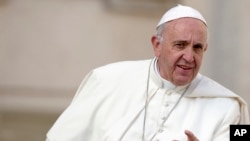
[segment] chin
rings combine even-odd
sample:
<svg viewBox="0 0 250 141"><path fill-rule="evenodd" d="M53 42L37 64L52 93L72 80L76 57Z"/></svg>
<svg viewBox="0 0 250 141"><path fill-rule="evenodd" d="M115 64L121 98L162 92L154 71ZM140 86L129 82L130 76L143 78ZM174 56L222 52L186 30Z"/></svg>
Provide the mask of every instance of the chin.
<svg viewBox="0 0 250 141"><path fill-rule="evenodd" d="M182 80L184 79L175 81L174 85L175 84L177 86L182 86L186 85L190 83L192 79L191 80L189 79Z"/></svg>
<svg viewBox="0 0 250 141"><path fill-rule="evenodd" d="M179 83L174 85L179 86L184 86L190 83Z"/></svg>

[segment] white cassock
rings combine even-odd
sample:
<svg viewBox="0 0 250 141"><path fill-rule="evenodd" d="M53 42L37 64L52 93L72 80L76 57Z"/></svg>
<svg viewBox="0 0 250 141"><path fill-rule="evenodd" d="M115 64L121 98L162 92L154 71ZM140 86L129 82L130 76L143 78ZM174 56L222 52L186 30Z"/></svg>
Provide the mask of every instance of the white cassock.
<svg viewBox="0 0 250 141"><path fill-rule="evenodd" d="M69 107L65 110L52 127L47 134L47 141L142 141L144 137L144 141L170 141L175 140L184 141L188 140L183 130L187 129L191 131L202 141L229 141L229 124L250 124L248 110L248 108L245 101L237 95L214 81L200 74L199 73L189 86L176 87L160 77L155 68L156 59L151 60L127 61L110 64L93 70L85 77Z"/></svg>

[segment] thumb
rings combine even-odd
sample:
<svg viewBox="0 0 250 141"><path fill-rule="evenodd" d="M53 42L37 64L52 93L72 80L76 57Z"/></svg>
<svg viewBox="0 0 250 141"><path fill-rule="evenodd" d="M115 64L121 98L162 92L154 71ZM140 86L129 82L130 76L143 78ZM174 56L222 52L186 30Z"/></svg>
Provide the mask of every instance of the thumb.
<svg viewBox="0 0 250 141"><path fill-rule="evenodd" d="M190 131L189 130L185 130L185 134L187 135L188 141L199 141L195 135Z"/></svg>

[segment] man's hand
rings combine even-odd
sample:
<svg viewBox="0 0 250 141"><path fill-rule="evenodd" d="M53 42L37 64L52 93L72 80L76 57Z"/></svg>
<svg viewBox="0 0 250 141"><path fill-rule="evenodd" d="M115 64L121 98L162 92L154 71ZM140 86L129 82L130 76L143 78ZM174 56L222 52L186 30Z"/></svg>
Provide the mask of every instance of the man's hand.
<svg viewBox="0 0 250 141"><path fill-rule="evenodd" d="M195 135L190 131L189 130L185 130L185 134L187 135L188 140L186 141L199 141Z"/></svg>

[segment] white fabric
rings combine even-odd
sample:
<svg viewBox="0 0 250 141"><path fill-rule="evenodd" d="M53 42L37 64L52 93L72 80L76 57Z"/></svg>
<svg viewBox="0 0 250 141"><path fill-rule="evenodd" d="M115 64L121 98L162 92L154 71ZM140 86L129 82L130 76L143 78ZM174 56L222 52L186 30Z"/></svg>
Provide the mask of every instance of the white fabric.
<svg viewBox="0 0 250 141"><path fill-rule="evenodd" d="M145 113L144 109L145 105L148 73L150 73L149 84L149 104L147 109L145 135L146 139L150 139L156 132L155 140L166 141L175 139L182 141L186 141L186 137L184 133L184 129L189 129L202 141L229 141L229 124L249 124L248 108L245 102L237 95L210 79L199 74L191 84L181 101L167 120L163 127L159 130L162 120L169 112L184 89L167 89L163 87L163 82L156 74L154 70L154 65L149 65L151 60L143 60L141 61L133 61L116 63L101 67L94 70L88 74L80 86L72 102L66 110L61 115L47 134L47 141L137 141L141 141L143 129L143 124Z"/></svg>
<svg viewBox="0 0 250 141"><path fill-rule="evenodd" d="M157 25L157 27L158 27L164 23L177 19L186 17L195 18L201 20L205 24L207 25L205 18L201 15L201 13L197 11L197 10L193 8L188 6L179 5L177 6L172 8L165 13L162 17Z"/></svg>
<svg viewBox="0 0 250 141"><path fill-rule="evenodd" d="M164 79L160 76L159 68L157 63L157 59L155 62L154 60L154 67L155 65L154 70L157 76L161 79L162 79L163 83L163 87L166 88L172 89L176 87L175 85L168 81Z"/></svg>

